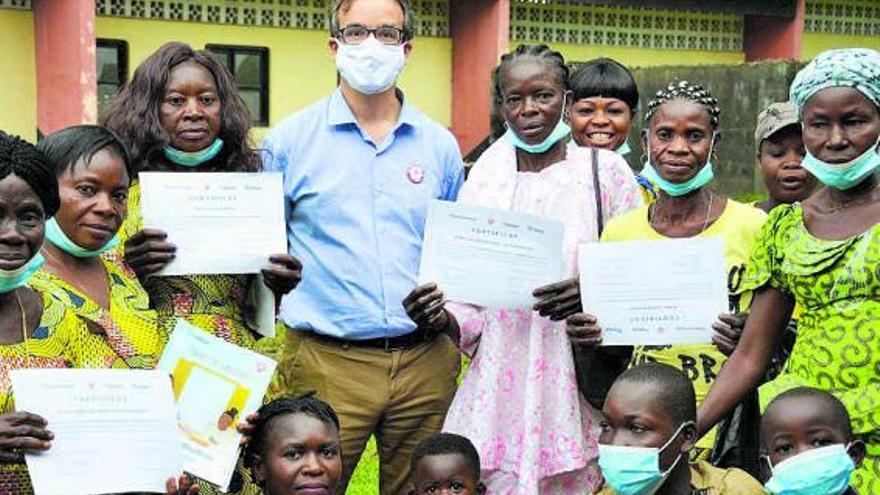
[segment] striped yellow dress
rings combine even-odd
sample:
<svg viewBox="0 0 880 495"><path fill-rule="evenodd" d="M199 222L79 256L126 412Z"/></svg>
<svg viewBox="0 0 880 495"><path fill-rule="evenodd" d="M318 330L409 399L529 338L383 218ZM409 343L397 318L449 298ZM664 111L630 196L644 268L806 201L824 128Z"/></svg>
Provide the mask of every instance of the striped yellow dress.
<svg viewBox="0 0 880 495"><path fill-rule="evenodd" d="M43 312L39 323L27 340L12 344L0 345L0 415L15 411L9 376L10 370L24 368L125 368L126 364L105 342L102 338L89 332L83 321L74 314L69 308L47 293L41 293L43 304ZM33 491L24 461L17 463L0 463L0 494L32 495Z"/></svg>

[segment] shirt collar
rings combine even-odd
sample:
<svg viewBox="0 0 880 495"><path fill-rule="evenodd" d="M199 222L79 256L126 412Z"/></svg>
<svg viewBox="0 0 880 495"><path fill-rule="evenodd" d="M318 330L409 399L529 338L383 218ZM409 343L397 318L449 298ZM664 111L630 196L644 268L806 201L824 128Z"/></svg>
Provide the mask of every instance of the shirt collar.
<svg viewBox="0 0 880 495"><path fill-rule="evenodd" d="M340 88L337 88L330 97L327 114L327 121L329 126L336 126L349 124L353 124L357 125L357 121L343 95ZM402 105L397 125L395 129L399 128L403 125L407 125L411 127L418 127L419 123L418 116L414 108L409 105L403 93L400 89L395 89L397 97L402 103Z"/></svg>

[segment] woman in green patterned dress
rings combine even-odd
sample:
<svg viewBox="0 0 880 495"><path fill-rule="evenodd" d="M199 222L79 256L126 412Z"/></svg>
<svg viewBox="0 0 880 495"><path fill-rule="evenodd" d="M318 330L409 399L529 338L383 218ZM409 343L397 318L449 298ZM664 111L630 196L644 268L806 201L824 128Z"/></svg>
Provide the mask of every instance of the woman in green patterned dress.
<svg viewBox="0 0 880 495"><path fill-rule="evenodd" d="M851 482L860 493L880 494L880 305L880 148L880 53L869 48L825 51L797 74L789 94L800 115L807 154L802 165L826 186L802 203L780 206L772 211L752 255L742 289L757 289L742 338L699 411L699 427L703 433L738 403L762 376L796 303L803 308L794 349L780 376L760 389L761 400L765 403L781 392L801 385L827 390L843 401L852 417L854 433L867 445L868 455Z"/></svg>
<svg viewBox="0 0 880 495"><path fill-rule="evenodd" d="M138 67L131 80L122 90L105 118L105 125L120 136L128 149L137 171L158 171L182 173L238 172L258 172L261 168L259 155L249 145L250 115L227 70L207 52L195 51L184 43L168 43L157 50ZM248 290L257 277L246 275L153 276L174 258L175 247L163 231L144 228L140 208L140 185L135 182L129 191L128 216L120 232L120 240L124 242L124 259L137 274L149 294L152 306L159 312L160 327L170 330L177 318L184 318L194 325L229 342L251 349L257 340L246 322L245 307ZM288 253L273 255L263 273L266 284L279 297L296 287L301 275L301 264Z"/></svg>
<svg viewBox="0 0 880 495"><path fill-rule="evenodd" d="M242 172L260 172L260 156L250 145L251 117L228 71L211 55L182 43L167 43L147 58L136 70L131 80L122 90L104 120L105 125L119 135L127 147L137 171L157 171L181 173ZM246 307L248 291L258 279L252 274L222 274L173 276L156 276L174 257L175 247L165 233L156 229L144 229L141 212L139 183L135 182L129 190L127 219L119 233L122 242L125 262L134 270L149 295L151 306L158 312L159 328L169 333L179 317L209 333L244 348L255 349L257 343ZM276 300L296 287L301 277L301 263L287 253L279 253L270 257L262 273L265 283L276 295ZM230 492L250 494L258 492L258 488L246 480L247 472L240 469L230 486ZM200 493L208 494L216 492L209 484L200 481Z"/></svg>

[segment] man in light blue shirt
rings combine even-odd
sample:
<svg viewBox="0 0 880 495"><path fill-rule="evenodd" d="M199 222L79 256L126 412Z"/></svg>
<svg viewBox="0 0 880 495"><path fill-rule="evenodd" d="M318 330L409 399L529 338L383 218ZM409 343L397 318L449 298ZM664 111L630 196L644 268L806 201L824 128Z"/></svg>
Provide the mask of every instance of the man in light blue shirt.
<svg viewBox="0 0 880 495"><path fill-rule="evenodd" d="M299 289L282 300L280 315L289 330L280 365L283 386L289 394L313 391L331 404L340 416L343 468L342 494L370 434L376 435L380 459L381 494L405 494L411 451L421 440L438 432L453 395L459 366L458 350L446 334L454 324L439 304L412 320L403 304L431 291L423 287L415 291L428 204L434 199L455 200L464 176L459 147L450 132L410 106L394 83L411 50L411 12L405 0L339 0L334 3L329 44L341 76L340 87L328 97L281 122L263 141L265 170L282 172L288 217L288 240L291 252L301 260L305 269Z"/></svg>

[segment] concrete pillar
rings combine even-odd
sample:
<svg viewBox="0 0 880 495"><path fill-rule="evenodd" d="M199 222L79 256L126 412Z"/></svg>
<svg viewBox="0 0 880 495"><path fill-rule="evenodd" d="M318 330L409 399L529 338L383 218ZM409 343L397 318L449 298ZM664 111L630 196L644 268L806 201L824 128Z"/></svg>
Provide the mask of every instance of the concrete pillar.
<svg viewBox="0 0 880 495"><path fill-rule="evenodd" d="M70 125L97 122L96 78L95 0L33 0L36 61L38 134L45 135Z"/></svg>
<svg viewBox="0 0 880 495"><path fill-rule="evenodd" d="M463 154L467 156L490 132L490 112L492 104L491 73L500 60L501 55L508 51L510 24L510 0L455 0L450 7L450 19L453 44L452 85L452 131L457 138Z"/></svg>
<svg viewBox="0 0 880 495"><path fill-rule="evenodd" d="M794 17L790 18L770 16L750 15L745 16L743 37L745 56L747 62L782 59L799 59L802 51L802 40L805 22L805 0L797 0L796 12Z"/></svg>

